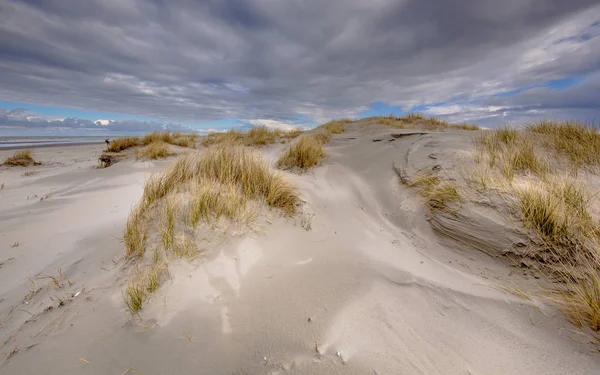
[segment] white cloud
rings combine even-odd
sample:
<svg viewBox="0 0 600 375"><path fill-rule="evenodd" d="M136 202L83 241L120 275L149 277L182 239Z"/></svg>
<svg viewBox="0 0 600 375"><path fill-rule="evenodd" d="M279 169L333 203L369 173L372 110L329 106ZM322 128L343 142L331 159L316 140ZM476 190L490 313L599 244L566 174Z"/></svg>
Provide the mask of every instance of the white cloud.
<svg viewBox="0 0 600 375"><path fill-rule="evenodd" d="M111 120L107 120L99 119L93 122L98 125L106 126L110 124Z"/></svg>
<svg viewBox="0 0 600 375"><path fill-rule="evenodd" d="M255 119L253 120L242 120L242 122L247 123L254 126L264 126L271 129L278 129L288 131L294 130L300 127L297 125L288 123L280 121L267 119Z"/></svg>

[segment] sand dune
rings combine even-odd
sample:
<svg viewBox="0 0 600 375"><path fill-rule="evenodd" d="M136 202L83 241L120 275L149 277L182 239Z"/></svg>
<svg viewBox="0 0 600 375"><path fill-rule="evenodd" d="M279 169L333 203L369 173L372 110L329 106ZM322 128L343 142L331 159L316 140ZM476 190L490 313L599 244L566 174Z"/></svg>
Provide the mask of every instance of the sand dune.
<svg viewBox="0 0 600 375"><path fill-rule="evenodd" d="M0 167L0 229L0 374L270 374L595 374L600 367L600 357L572 331L573 327L554 308L537 299L526 300L501 289L507 283L525 286L537 284L536 274L513 269L497 258L506 248L517 249L522 238L488 213L473 206L473 225L430 214L413 190L401 184L399 176L439 165L444 174L450 160L471 147L472 133L451 130L443 133L375 128L367 131L351 124L345 133L333 136L324 164L304 174L283 173L301 194L303 212L287 218L272 210L257 218L252 230L238 236L214 235L213 246L193 261L177 260L169 264L168 276L137 316L128 313L122 294L134 263L125 260L122 234L125 220L142 195L144 179L167 166L170 160L149 163L126 160L105 169L93 169L102 146L70 146L35 150L34 156L46 163L33 176L21 176L26 169ZM262 149L263 155L273 166L284 145L274 144ZM310 221L310 231L303 228L302 219Z"/></svg>

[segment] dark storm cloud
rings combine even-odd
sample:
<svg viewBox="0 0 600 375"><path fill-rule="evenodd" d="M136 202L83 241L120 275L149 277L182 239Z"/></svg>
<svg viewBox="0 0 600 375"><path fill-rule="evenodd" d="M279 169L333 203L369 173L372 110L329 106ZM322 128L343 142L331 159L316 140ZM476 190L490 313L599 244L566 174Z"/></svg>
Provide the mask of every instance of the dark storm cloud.
<svg viewBox="0 0 600 375"><path fill-rule="evenodd" d="M317 121L331 117L354 115L376 100L406 107L446 101L461 94L472 98L572 75L592 75L600 69L599 7L596 0L462 0L458 1L386 0L337 0L327 1L229 0L194 1L74 0L0 1L0 99L100 111L124 113L167 121L189 122L225 118L287 121L300 114Z"/></svg>

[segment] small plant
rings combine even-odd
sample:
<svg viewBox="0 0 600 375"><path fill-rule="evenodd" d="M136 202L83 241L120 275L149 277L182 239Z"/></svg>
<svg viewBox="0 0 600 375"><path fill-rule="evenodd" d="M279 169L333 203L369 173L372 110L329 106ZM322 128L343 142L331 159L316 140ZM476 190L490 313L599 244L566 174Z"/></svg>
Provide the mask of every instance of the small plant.
<svg viewBox="0 0 600 375"><path fill-rule="evenodd" d="M292 130L285 132L282 133L282 138L288 139L292 139L296 138L302 134L304 133L304 131L299 129L296 129Z"/></svg>
<svg viewBox="0 0 600 375"><path fill-rule="evenodd" d="M129 285L126 289L124 299L126 303L127 307L132 314L136 314L142 308L144 301L146 297L146 287L141 283L137 282Z"/></svg>
<svg viewBox="0 0 600 375"><path fill-rule="evenodd" d="M161 141L151 143L143 148L135 150L136 159L151 159L155 160L159 158L165 158L170 155L167 144Z"/></svg>
<svg viewBox="0 0 600 375"><path fill-rule="evenodd" d="M138 205L139 206L134 207L129 216L126 222L124 233L124 239L126 251L126 256L129 257L136 255L140 258L143 254L147 235L146 233L147 227L147 219L142 211L142 207Z"/></svg>
<svg viewBox="0 0 600 375"><path fill-rule="evenodd" d="M426 117L421 113L408 113L403 119L408 122L410 123L418 121L422 121L426 120Z"/></svg>
<svg viewBox="0 0 600 375"><path fill-rule="evenodd" d="M139 138L135 137L124 137L122 138L118 138L113 140L107 147L105 151L108 152L113 152L117 153L132 147L139 146L140 142Z"/></svg>
<svg viewBox="0 0 600 375"><path fill-rule="evenodd" d="M21 151L16 151L13 156L6 158L2 165L11 166L18 166L27 167L31 165L41 165L41 162L35 161L31 155L33 153L29 150L25 150Z"/></svg>
<svg viewBox="0 0 600 375"><path fill-rule="evenodd" d="M413 182L409 183L409 186L418 188L419 193L425 200L430 209L446 209L448 202L453 202L460 201L460 195L456 186L456 185L449 181L442 181L437 177L429 174L425 174L416 178Z"/></svg>
<svg viewBox="0 0 600 375"><path fill-rule="evenodd" d="M225 144L211 147L202 152L190 152L182 155L163 171L147 180L141 200L131 213L125 225L124 238L127 257L137 257L144 268L132 277L123 295L128 309L134 314L140 310L148 295L159 287L162 271L166 268L169 259L183 257L190 259L196 255L198 249L193 228L201 221L214 225L218 219L224 217L233 223L246 224L253 218L258 204L262 203L281 210L285 216L295 212L298 201L298 197L294 189L283 179L282 175L270 169L268 164L262 161L260 154L240 145ZM143 260L146 250L146 239L150 224L157 224L159 231L159 244L154 247L149 260Z"/></svg>
<svg viewBox="0 0 600 375"><path fill-rule="evenodd" d="M14 248L19 246L19 242L15 241L11 246L11 248Z"/></svg>
<svg viewBox="0 0 600 375"><path fill-rule="evenodd" d="M64 285L65 279L70 287L70 285L72 285L71 281L66 277L64 275L61 268L60 267L57 271L58 273L58 277L50 275L44 276L37 279L50 279L53 283L54 286L58 289L63 287Z"/></svg>
<svg viewBox="0 0 600 375"><path fill-rule="evenodd" d="M344 133L345 129L344 125L352 122L352 120L350 119L342 119L338 120L334 120L324 124L318 127L330 134L339 134Z"/></svg>
<svg viewBox="0 0 600 375"><path fill-rule="evenodd" d="M589 327L595 334L595 339L600 340L600 274L597 268L592 262L589 262L579 269L575 269L571 266L567 266L563 267L564 279L567 280L561 287L549 292L549 297L551 301L555 303L566 316L573 325L580 328ZM572 279L572 274L579 274L584 275L578 279Z"/></svg>
<svg viewBox="0 0 600 375"><path fill-rule="evenodd" d="M320 162L320 160L326 156L321 142L313 136L302 136L295 144L291 145L285 153L278 158L277 166L282 169L298 168L303 171L315 166Z"/></svg>
<svg viewBox="0 0 600 375"><path fill-rule="evenodd" d="M596 128L579 122L571 121L558 122L549 120L541 120L526 127L529 132L535 133L544 137L545 145L553 150L560 155L564 156L576 167L587 167L600 165L600 134Z"/></svg>
<svg viewBox="0 0 600 375"><path fill-rule="evenodd" d="M476 131L481 129L476 125L474 124L462 123L464 124L454 124L450 125L450 128L461 130L472 131Z"/></svg>
<svg viewBox="0 0 600 375"><path fill-rule="evenodd" d="M238 145L243 145L253 147L261 147L266 145L275 143L279 138L288 138L288 139L296 137L299 134L293 131L288 132L278 129L271 129L264 126L252 127L248 132L244 133L235 130L219 133L209 133L204 139L202 143L206 148L215 145L223 145L227 144Z"/></svg>

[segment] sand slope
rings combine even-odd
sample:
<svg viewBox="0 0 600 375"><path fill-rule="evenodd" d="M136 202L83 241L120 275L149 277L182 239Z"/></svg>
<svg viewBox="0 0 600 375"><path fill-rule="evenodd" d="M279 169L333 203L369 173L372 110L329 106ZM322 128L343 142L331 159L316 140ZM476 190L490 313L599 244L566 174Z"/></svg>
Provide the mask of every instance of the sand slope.
<svg viewBox="0 0 600 375"><path fill-rule="evenodd" d="M525 283L499 262L471 248L448 247L432 229L422 204L411 190L402 186L393 167L421 161L408 157L417 153L425 133L394 137L397 132L384 131L366 135L358 129L335 137L326 164L302 176L287 174L302 193L307 217L314 214L309 232L300 225L300 218L284 219L272 214L258 219L256 232L221 242L192 264L183 261L170 265L170 275L138 317L131 317L126 311L121 294L131 265L124 261L120 234L130 208L141 196L143 179L166 164L122 162L105 170L90 170L92 162L49 168L37 176L23 177L16 171L0 170L0 181L7 185L0 193L0 301L0 339L7 342L0 347L0 374L121 374L129 369L145 374L594 374L600 367L600 357L591 353L590 348L570 338L569 324L550 307L533 308L531 303L496 288L506 279ZM35 275L55 274L60 267L72 282L56 290L49 279L36 279ZM22 299L28 292L27 275L32 275L41 289L25 304ZM443 133L456 144L469 147L469 133ZM28 194L54 189L48 200L26 200ZM444 142L436 144L438 153L444 150ZM57 296L68 301L60 308ZM265 155L276 155L278 149L270 149ZM4 359L16 347L18 352ZM16 240L20 246L9 247Z"/></svg>

